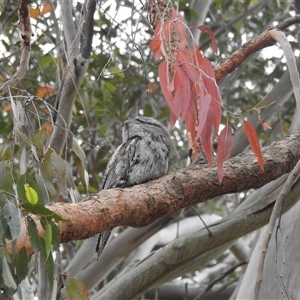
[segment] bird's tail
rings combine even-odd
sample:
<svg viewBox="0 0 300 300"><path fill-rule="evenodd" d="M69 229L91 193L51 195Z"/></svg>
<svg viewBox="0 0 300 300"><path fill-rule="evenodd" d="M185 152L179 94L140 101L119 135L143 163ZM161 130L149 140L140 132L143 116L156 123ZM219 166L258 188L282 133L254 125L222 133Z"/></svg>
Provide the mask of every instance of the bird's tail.
<svg viewBox="0 0 300 300"><path fill-rule="evenodd" d="M97 256L97 260L104 249L107 242L110 236L112 230L111 229L104 232L100 233L98 238L95 251L96 251Z"/></svg>

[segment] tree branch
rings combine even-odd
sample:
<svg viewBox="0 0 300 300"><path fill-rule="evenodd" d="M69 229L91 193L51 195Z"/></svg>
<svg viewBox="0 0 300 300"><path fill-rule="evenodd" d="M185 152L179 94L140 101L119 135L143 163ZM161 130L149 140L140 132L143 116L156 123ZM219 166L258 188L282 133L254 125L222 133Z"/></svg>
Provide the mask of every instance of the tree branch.
<svg viewBox="0 0 300 300"><path fill-rule="evenodd" d="M78 47L75 47L74 42L76 40L76 36L78 33L75 27L75 25L73 19L73 5L72 1L60 1L61 5L62 13L62 19L64 31L64 35L66 43L66 48L70 51L72 47L75 48L76 52L72 52L75 57L79 52Z"/></svg>
<svg viewBox="0 0 300 300"><path fill-rule="evenodd" d="M270 28L264 32L259 36L253 40L248 42L242 46L242 48L236 51L215 69L215 73L216 81L218 82L235 70L237 68L242 65L243 62L254 53L262 49L273 45L277 42L270 36L269 31L274 28Z"/></svg>
<svg viewBox="0 0 300 300"><path fill-rule="evenodd" d="M111 281L95 294L92 299L137 299L144 292L154 287L174 279L190 272L194 272L220 255L234 243L236 239L259 228L267 223L272 212L274 201L274 194L266 195L262 198L257 200L249 206L242 210L238 210L208 227L213 234L208 235L206 229L204 228L178 238L172 242L156 251L140 262L130 268L126 273L124 272ZM293 187L291 194L288 195L283 211L286 211L294 205L299 200L300 182Z"/></svg>
<svg viewBox="0 0 300 300"><path fill-rule="evenodd" d="M86 6L85 22L83 31L84 35L84 42L82 43L82 47L81 51L82 55L84 58L89 59L91 51L92 51L92 43L94 32L94 15L96 8L96 0L88 0Z"/></svg>
<svg viewBox="0 0 300 300"><path fill-rule="evenodd" d="M283 206L288 194L289 194L291 189L295 182L298 178L300 173L300 160L295 167L289 175L276 201L268 224L267 231L264 238L263 243L262 251L259 259L259 263L257 273L256 283L255 287L254 298L256 300L258 299L261 286L262 282L264 268L266 255L269 246L270 240L273 234L276 222L278 217L280 219L282 209ZM280 220L279 220L278 224L280 224Z"/></svg>
<svg viewBox="0 0 300 300"><path fill-rule="evenodd" d="M63 86L60 94L59 95L59 106L58 110L59 112L56 119L55 128L51 143L51 147L58 153L61 154L66 141L66 138L69 131L72 118L72 111L76 96L85 74L89 64L89 61L83 57L80 53L73 61L69 69L67 74L62 82Z"/></svg>
<svg viewBox="0 0 300 300"><path fill-rule="evenodd" d="M232 72L237 68L242 65L243 62L249 57L256 52L266 47L273 46L276 42L270 34L270 31L274 29L274 28L270 28L264 32L259 36L253 40L246 43L241 48L236 51L216 68L215 71L216 81L219 82L225 77ZM300 22L300 16L297 15L293 17L286 20L280 24L276 28L282 30L292 25Z"/></svg>
<svg viewBox="0 0 300 300"><path fill-rule="evenodd" d="M205 168L197 165L193 165L187 168L173 172L157 180L141 185L135 186L131 188L104 190L78 203L57 203L48 207L68 221L59 223L60 235L60 242L67 242L73 240L84 239L111 228L121 225L128 225L134 227L143 227L163 216L177 211L181 209L223 194L239 192L254 188L258 188L292 170L300 158L300 130L296 133L263 149L263 154L265 161L265 171L263 172L258 165L257 160L254 154L241 154L228 160L224 165L225 173L223 181L219 183L216 168ZM16 244L16 253L25 245L28 253L32 253L29 238L26 231L25 220L22 220L21 234ZM38 223L39 234L44 237L44 231ZM8 248L11 252L11 245L8 240Z"/></svg>
<svg viewBox="0 0 300 300"><path fill-rule="evenodd" d="M9 87L14 85L20 81L24 77L27 72L29 68L29 61L31 49L31 37L32 33L29 12L29 6L30 0L19 0L18 6L19 14L19 23L22 29L21 34L21 55L20 64L18 69L15 74L0 87L0 93L6 93Z"/></svg>
<svg viewBox="0 0 300 300"><path fill-rule="evenodd" d="M74 23L69 21L73 19L72 12L72 2L68 3L62 3L63 12L62 16L65 30L66 41L68 49L68 58L70 66L62 83L61 91L58 95L59 106L58 109L59 113L57 116L55 129L51 143L51 147L58 153L61 154L69 131L72 118L72 110L76 96L85 74L89 64L89 59L91 50L91 46L93 34L93 17L96 7L96 1L88 1L87 6L87 10L85 20L85 37L86 39L82 48L82 54L79 53L79 43L84 21L83 16L79 23L79 30L76 32Z"/></svg>

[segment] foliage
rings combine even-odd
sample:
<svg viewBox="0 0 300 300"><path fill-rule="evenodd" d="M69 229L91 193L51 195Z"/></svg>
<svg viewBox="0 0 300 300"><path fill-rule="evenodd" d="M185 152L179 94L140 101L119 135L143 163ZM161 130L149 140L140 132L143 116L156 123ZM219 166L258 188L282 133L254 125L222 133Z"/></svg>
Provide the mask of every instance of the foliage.
<svg viewBox="0 0 300 300"><path fill-rule="evenodd" d="M167 124L169 117L169 111L162 95L162 91L170 108L174 146L171 169L177 169L184 166L188 157L187 142L184 126L176 121L180 116L186 121L187 130L193 134L197 118L197 137L201 137L204 151L212 164L213 141L211 137L213 130L217 133L220 122L228 125L217 135L219 148L217 158L220 181L223 177L222 164L229 156L232 140L232 129L237 130L241 125L241 119L234 116L251 111L246 117L258 113L251 109L268 94L284 72L281 54L266 59L267 51L256 55L220 84L220 98L213 79L213 65L218 63L238 49L245 42L257 36L268 27L292 15L295 11L288 1L264 1L257 5L252 1L215 1L211 4L205 24L215 35L219 51L218 55L212 53L208 35L202 33L199 41L192 41L196 44L188 48L187 29L183 23L197 18L199 13L180 1L180 13L184 12L185 22L181 14L173 13L172 20L159 24L154 32L148 22L143 4L139 2L126 0L115 7L111 0L98 3L94 21L93 49L87 73L78 92L74 106L70 108L74 114L63 153L56 153L50 146L56 120L60 113L57 102L62 84L68 72L67 50L64 46L64 29L60 22L60 3L36 1L32 4L31 19L34 33L29 71L20 83L0 98L0 190L1 274L0 285L3 296L11 297L26 276L37 290L40 278L35 267L23 247L17 254L9 254L5 247L7 238L15 243L20 233L20 220L24 217L35 256L40 250L44 256L50 288L58 284L56 276L63 273L83 242L79 241L60 246L56 222L65 221L44 206L59 201L76 201L99 190L103 172L110 157L121 141L121 127L129 112L154 117ZM7 1L0 5L0 25L2 29L0 45L1 61L0 80L4 81L12 76L19 66L20 46L19 28L10 24L18 22L16 5ZM271 124L272 131L265 130L260 136L260 143L269 143L274 136L282 136L290 127L295 102L291 101L281 110L277 110ZM245 193L234 198L225 197L194 207L198 212L224 216L246 197ZM185 37L175 58L177 65L170 71L170 61L163 38L169 35L172 29ZM88 298L86 287L77 279L68 277L64 294L66 298ZM262 158L256 133L248 121L244 119L245 131L257 156ZM45 237L40 237L32 214L36 215L45 230ZM73 4L74 21L80 19L80 4ZM196 98L204 102L200 106L198 115L191 115L197 105L192 101ZM169 59L157 63L154 58L159 59L163 53ZM229 113L225 115L220 109L221 96L223 105ZM118 268L109 275L108 281L117 276ZM218 260L223 261L231 255L224 253ZM232 279L229 275L221 284L229 284ZM290 36L295 36L297 32L295 28L290 28ZM189 216L189 212L183 211L182 218ZM233 277L240 275L240 270L236 270ZM297 43L294 38L291 43L293 48ZM191 272L191 277L197 277L197 272ZM260 159L260 165L263 170L263 163Z"/></svg>

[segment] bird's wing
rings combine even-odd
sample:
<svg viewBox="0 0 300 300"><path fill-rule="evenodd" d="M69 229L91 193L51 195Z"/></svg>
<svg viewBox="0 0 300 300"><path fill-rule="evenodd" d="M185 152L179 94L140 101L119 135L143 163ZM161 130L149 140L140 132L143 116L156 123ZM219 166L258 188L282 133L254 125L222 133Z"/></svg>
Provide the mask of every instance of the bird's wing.
<svg viewBox="0 0 300 300"><path fill-rule="evenodd" d="M134 184L130 182L130 174L132 169L134 165L138 163L140 155L140 149L139 145L141 137L133 137L125 142L119 146L112 156L106 168L102 184L102 189L109 189L119 187L127 187Z"/></svg>

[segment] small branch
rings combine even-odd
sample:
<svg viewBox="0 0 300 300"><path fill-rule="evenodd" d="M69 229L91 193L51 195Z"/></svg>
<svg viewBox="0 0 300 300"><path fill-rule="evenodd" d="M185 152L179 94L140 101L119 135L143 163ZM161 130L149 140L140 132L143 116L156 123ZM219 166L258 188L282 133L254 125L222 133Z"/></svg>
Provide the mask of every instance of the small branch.
<svg viewBox="0 0 300 300"><path fill-rule="evenodd" d="M245 11L241 14L237 16L231 20L225 23L224 24L221 28L216 29L216 31L214 31L215 38L218 39L219 36L227 34L227 30L229 29L236 23L243 19L244 19L250 15L254 15L258 12L263 10L264 6L268 4L264 2L259 2L259 3L253 6L246 11ZM200 47L201 51L203 49L211 44L211 39L208 37L203 43L201 43Z"/></svg>
<svg viewBox="0 0 300 300"><path fill-rule="evenodd" d="M31 38L32 32L30 19L29 12L29 6L30 0L19 0L18 6L19 14L19 23L22 29L21 36L22 41L21 42L21 55L20 64L15 74L0 87L0 93L4 93L8 91L9 87L14 85L20 81L24 77L27 72L29 68L29 62L31 47Z"/></svg>
<svg viewBox="0 0 300 300"><path fill-rule="evenodd" d="M276 28L280 30L283 30L290 26L295 24L299 24L300 22L300 15L296 15L283 21L282 23L278 24Z"/></svg>
<svg viewBox="0 0 300 300"><path fill-rule="evenodd" d="M268 29L267 31L263 32L260 36L253 40L248 42L242 46L242 48L236 51L216 68L215 71L216 81L219 82L225 77L232 72L237 68L242 65L245 60L253 54L258 51L264 48L271 46L275 44L275 42L268 32L272 29Z"/></svg>
<svg viewBox="0 0 300 300"><path fill-rule="evenodd" d="M76 37L77 32L75 26L73 18L73 11L72 13L73 6L73 2L71 1L64 1L60 1L62 12L61 17L62 19L64 31L64 35L66 43L66 47L69 51ZM73 54L76 55L77 53Z"/></svg>
<svg viewBox="0 0 300 300"><path fill-rule="evenodd" d="M84 35L84 41L83 43L81 52L83 57L87 59L91 56L90 55L92 48L92 43L94 32L94 15L96 8L96 0L89 0L86 5L87 9L86 8L85 21L83 33Z"/></svg>
<svg viewBox="0 0 300 300"><path fill-rule="evenodd" d="M213 280L211 282L205 289L204 291L195 298L192 300L200 299L210 290L211 290L213 286L217 283L221 281L226 277L232 273L238 268L248 263L245 261L244 261L237 264L226 271L221 275Z"/></svg>
<svg viewBox="0 0 300 300"><path fill-rule="evenodd" d="M216 67L215 71L216 81L218 82L231 73L237 68L243 64L246 59L256 52L267 47L274 45L276 40L271 36L270 31L276 31L273 27L264 32L257 38L244 44L241 49L234 52L234 53L218 66ZM286 28L289 26L300 23L300 14L293 17L288 19L287 19L277 26L276 28L281 30Z"/></svg>
<svg viewBox="0 0 300 300"><path fill-rule="evenodd" d="M266 234L264 238L262 250L259 261L257 273L257 279L255 287L254 295L254 299L258 299L260 288L262 283L262 279L264 267L265 259L269 244L271 238L274 231L276 221L279 216L283 206L284 202L292 187L295 182L300 174L300 160L293 170L289 175L284 186L283 187L276 201L271 215Z"/></svg>

